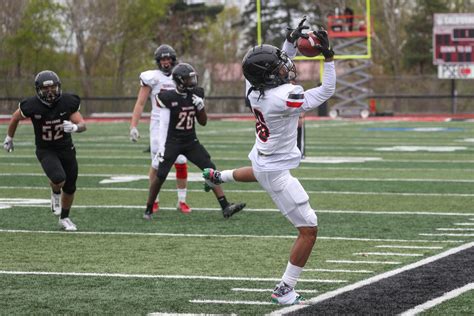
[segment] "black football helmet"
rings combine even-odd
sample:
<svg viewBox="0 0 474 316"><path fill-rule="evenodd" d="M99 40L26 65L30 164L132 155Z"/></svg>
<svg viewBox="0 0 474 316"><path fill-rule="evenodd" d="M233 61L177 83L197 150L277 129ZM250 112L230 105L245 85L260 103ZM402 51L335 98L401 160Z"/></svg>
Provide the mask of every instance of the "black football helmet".
<svg viewBox="0 0 474 316"><path fill-rule="evenodd" d="M276 47L271 45L263 44L250 49L244 57L242 63L242 67L244 76L255 89L259 90L271 88L281 85L295 79L297 75L295 65L287 55L283 51Z"/></svg>
<svg viewBox="0 0 474 316"><path fill-rule="evenodd" d="M174 66L176 65L176 61L177 59L175 50L170 46L165 44L161 45L156 49L154 53L154 57L159 69L166 75L170 75L172 71ZM166 68L161 65L160 60L165 57L168 57L172 59L172 62L170 67L166 67Z"/></svg>
<svg viewBox="0 0 474 316"><path fill-rule="evenodd" d="M62 93L61 86L61 82L59 76L54 72L49 70L45 70L38 73L35 78L35 88L38 99L44 104L50 107L57 101L60 99Z"/></svg>
<svg viewBox="0 0 474 316"><path fill-rule="evenodd" d="M175 66L172 72L172 78L176 84L177 90L180 92L184 92L191 91L197 86L198 80L198 75L194 68L190 64L186 63L180 63Z"/></svg>

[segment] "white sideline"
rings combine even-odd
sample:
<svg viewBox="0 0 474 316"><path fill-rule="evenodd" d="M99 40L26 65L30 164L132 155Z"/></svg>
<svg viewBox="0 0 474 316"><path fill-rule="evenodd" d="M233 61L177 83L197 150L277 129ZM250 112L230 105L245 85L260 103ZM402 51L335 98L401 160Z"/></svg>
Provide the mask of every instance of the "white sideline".
<svg viewBox="0 0 474 316"><path fill-rule="evenodd" d="M387 272L381 274L355 283L323 294L315 297L306 301L309 304L313 305L338 295L376 282L381 280L401 273L424 265L456 253L465 250L474 246L474 242L471 242L448 250L444 252L434 256L423 259L419 261L397 269ZM295 305L293 306L287 307L273 312L269 315L274 316L281 315L305 308L308 306L300 305Z"/></svg>
<svg viewBox="0 0 474 316"><path fill-rule="evenodd" d="M59 272L37 271L20 271L0 270L0 274L9 275L30 275L53 276L68 276L91 277L103 277L126 278L153 279L181 279L196 280L233 281L262 281L277 282L281 281L281 278L269 278L247 277L228 277L224 276L180 275L160 275L138 274L108 273L77 272ZM346 283L346 280L335 280L313 279L300 279L299 282L308 283Z"/></svg>
<svg viewBox="0 0 474 316"><path fill-rule="evenodd" d="M104 235L135 236L148 236L171 237L188 237L195 238L200 237L207 238L211 237L224 238L264 238L273 239L271 238L280 239L295 239L297 235L245 235L231 234L227 235L219 234L189 234L167 233L148 233L126 232L105 232L83 231L67 232L58 230L56 231L44 231L24 230L0 229L0 233L21 233L44 234L55 234L78 235ZM353 238L351 237L330 237L318 236L318 239L332 240L365 241L380 241L384 242L388 241L405 242L437 243L459 243L465 241L457 240L448 241L442 240L437 241L433 240L408 240L386 239Z"/></svg>
<svg viewBox="0 0 474 316"><path fill-rule="evenodd" d="M471 283L464 286L443 294L443 295L439 297L426 302L415 307L400 314L400 316L413 316L418 314L429 309L446 301L456 297L466 292L474 289L474 283Z"/></svg>

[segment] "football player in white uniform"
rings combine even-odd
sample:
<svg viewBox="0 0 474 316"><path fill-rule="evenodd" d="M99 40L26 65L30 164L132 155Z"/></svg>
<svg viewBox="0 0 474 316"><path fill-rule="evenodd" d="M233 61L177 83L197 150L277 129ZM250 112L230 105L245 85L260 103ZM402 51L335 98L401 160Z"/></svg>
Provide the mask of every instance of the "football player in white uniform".
<svg viewBox="0 0 474 316"><path fill-rule="evenodd" d="M155 96L161 91L166 90L175 90L175 84L171 77L171 73L177 62L175 50L170 45L163 44L158 47L154 53L154 57L158 66L158 69L146 71L140 74L140 83L141 85L134 108L130 126L130 141L137 142L140 136L137 127L142 113L148 97L150 98L152 106L150 121L150 148L152 163L149 172L149 177L150 183L156 178L158 166L154 158L158 151L160 141L165 141L167 135L160 135L159 131L160 117L160 109L157 104ZM190 213L191 209L186 202L187 186L187 160L185 156L180 155L175 162L177 185L178 198L177 209L184 213ZM158 211L158 201L156 201L153 208L153 212Z"/></svg>
<svg viewBox="0 0 474 316"><path fill-rule="evenodd" d="M300 114L316 108L331 97L335 91L336 79L335 68L333 59L334 53L329 44L326 30L321 30L314 32L321 43L316 45L325 58L323 80L322 85L305 91L302 87L291 83L296 77L296 69L290 58L297 54L293 43L300 37L305 36L301 31L305 28L303 19L296 29L290 29L282 49L269 45L260 45L249 50L242 62L243 73L246 79L246 100L256 118L256 141L249 155L253 167L243 167L238 169L219 171L211 169L204 170L203 175L208 186L228 182L258 182L268 193L281 212L298 230L299 234L291 250L288 264L280 282L274 290L271 296L273 302L279 304L299 304L303 299L294 289L298 279L312 251L317 235L317 217L309 202L309 197L298 180L291 175L290 170L298 167L301 159L301 153L297 146L297 127Z"/></svg>

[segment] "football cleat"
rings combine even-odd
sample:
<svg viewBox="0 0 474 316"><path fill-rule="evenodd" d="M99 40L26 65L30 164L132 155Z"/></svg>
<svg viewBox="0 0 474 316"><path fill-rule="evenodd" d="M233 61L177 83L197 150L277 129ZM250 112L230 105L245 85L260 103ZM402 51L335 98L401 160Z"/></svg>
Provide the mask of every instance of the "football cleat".
<svg viewBox="0 0 474 316"><path fill-rule="evenodd" d="M177 206L177 210L185 214L191 213L192 209L188 206L186 202L178 202Z"/></svg>
<svg viewBox="0 0 474 316"><path fill-rule="evenodd" d="M204 186L204 190L205 192L209 192L216 186L210 182L211 181L205 179Z"/></svg>
<svg viewBox="0 0 474 316"><path fill-rule="evenodd" d="M61 202L61 194L56 194L52 192L51 195L51 209L54 215L61 215L61 207L62 209Z"/></svg>
<svg viewBox="0 0 474 316"><path fill-rule="evenodd" d="M217 170L210 168L205 168L202 173L203 177L205 180L209 180L212 184L217 185L223 183L221 176L221 173Z"/></svg>
<svg viewBox="0 0 474 316"><path fill-rule="evenodd" d="M159 203L160 202L156 201L153 203L152 212L153 213L154 213L158 212L159 208Z"/></svg>
<svg viewBox="0 0 474 316"><path fill-rule="evenodd" d="M271 296L271 299L273 303L283 305L289 305L304 304L305 299L300 295L291 287L282 281L276 286Z"/></svg>
<svg viewBox="0 0 474 316"><path fill-rule="evenodd" d="M223 214L224 218L228 219L236 213L242 210L246 205L245 203L236 203L238 204L231 203L223 210Z"/></svg>
<svg viewBox="0 0 474 316"><path fill-rule="evenodd" d="M152 217L153 212L152 208L147 207L143 216L143 219L148 220L152 220L153 216Z"/></svg>
<svg viewBox="0 0 474 316"><path fill-rule="evenodd" d="M77 229L76 225L71 221L69 217L67 217L63 219L59 219L58 223L61 227L63 229L66 231L76 231Z"/></svg>

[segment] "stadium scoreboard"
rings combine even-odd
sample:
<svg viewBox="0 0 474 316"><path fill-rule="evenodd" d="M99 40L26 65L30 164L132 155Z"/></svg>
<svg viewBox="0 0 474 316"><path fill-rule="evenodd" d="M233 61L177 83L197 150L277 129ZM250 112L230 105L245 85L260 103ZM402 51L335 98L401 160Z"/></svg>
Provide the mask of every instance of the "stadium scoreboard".
<svg viewBox="0 0 474 316"><path fill-rule="evenodd" d="M433 35L433 61L434 65L465 64L474 63L474 13L455 13L451 14L434 14Z"/></svg>

